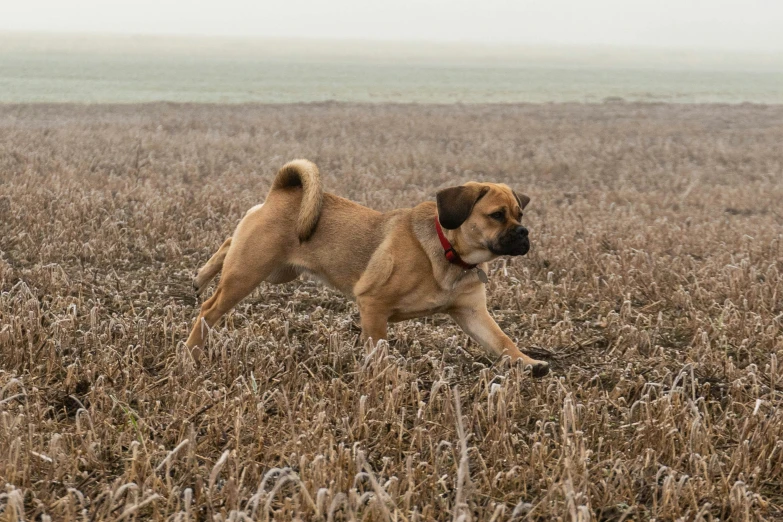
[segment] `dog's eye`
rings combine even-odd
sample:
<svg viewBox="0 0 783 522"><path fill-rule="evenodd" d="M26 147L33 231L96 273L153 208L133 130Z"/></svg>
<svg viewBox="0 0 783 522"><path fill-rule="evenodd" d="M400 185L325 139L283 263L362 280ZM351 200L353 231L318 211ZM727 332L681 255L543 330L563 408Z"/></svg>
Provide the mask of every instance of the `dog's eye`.
<svg viewBox="0 0 783 522"><path fill-rule="evenodd" d="M503 211L497 211L491 214L490 213L490 217L496 220L501 222L505 220L505 212Z"/></svg>

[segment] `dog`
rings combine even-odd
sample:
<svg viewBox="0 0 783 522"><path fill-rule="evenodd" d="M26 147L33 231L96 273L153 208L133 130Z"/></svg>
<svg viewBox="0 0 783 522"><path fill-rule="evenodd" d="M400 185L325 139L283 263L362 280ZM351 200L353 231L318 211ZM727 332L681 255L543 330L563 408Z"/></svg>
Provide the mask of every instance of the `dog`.
<svg viewBox="0 0 783 522"><path fill-rule="evenodd" d="M186 343L186 347L201 353L205 332L263 281L276 284L289 282L306 272L357 301L360 314L362 337L375 343L387 337L387 323L442 313L448 314L476 342L496 357L507 356L530 367L534 376L543 376L549 372L549 363L525 356L495 322L487 310L485 289L487 262L501 256L525 255L529 249L528 229L521 225L522 212L531 199L502 184L472 182L438 191L435 201L424 202L414 207L382 213L324 191L318 168L309 160L295 160L284 165L277 174L266 200L248 211L231 236L196 274L193 283L197 294L222 270L222 274L214 294L204 302Z"/></svg>

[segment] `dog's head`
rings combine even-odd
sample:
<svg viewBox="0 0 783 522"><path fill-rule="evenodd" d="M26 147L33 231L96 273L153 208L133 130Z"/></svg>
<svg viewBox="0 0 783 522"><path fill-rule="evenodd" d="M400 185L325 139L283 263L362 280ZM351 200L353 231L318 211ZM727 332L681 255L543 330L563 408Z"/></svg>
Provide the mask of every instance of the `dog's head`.
<svg viewBox="0 0 783 522"><path fill-rule="evenodd" d="M531 199L527 196L517 193L505 184L482 183L470 182L464 185L448 188L438 192L436 197L439 222L444 229L458 230L459 236L460 253L464 261L471 263L483 262L501 255L525 255L530 247L527 229L521 225L522 212Z"/></svg>

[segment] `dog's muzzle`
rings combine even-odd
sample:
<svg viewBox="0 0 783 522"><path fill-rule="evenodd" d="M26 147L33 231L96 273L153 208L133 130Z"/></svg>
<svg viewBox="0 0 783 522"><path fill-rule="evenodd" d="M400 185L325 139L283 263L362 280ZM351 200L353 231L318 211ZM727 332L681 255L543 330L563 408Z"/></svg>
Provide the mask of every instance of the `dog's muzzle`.
<svg viewBox="0 0 783 522"><path fill-rule="evenodd" d="M528 234L528 230L522 226L518 226L510 229L496 240L495 244L490 246L490 251L497 255L509 255L513 256L526 254L529 250L530 246Z"/></svg>

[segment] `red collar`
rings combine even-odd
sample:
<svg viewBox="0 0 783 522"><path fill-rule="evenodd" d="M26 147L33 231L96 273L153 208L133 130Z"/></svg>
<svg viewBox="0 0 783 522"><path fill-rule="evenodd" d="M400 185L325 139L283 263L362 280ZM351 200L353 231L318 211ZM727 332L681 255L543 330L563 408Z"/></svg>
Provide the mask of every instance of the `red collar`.
<svg viewBox="0 0 783 522"><path fill-rule="evenodd" d="M436 230L446 258L450 263L455 264L467 270L475 268L477 264L469 264L463 261L446 237L439 222L438 216L436 214L435 219Z"/></svg>

